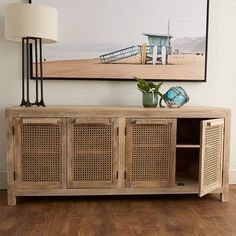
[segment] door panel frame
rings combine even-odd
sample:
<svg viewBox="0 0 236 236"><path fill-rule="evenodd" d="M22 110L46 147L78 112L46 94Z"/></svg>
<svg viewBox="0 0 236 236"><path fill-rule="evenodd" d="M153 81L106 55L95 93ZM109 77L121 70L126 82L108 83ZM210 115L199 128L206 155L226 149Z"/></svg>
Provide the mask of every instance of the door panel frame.
<svg viewBox="0 0 236 236"><path fill-rule="evenodd" d="M143 187L147 188L152 187L168 187L175 186L175 180L176 158L176 145L177 119L167 119L153 118L149 119L145 118L130 118L132 119L127 118L126 121L126 127L127 131L125 147L126 157L126 164L127 176L125 184L125 186L129 188L136 187ZM132 124L151 124L160 125L165 124L171 124L171 140L170 151L169 172L169 181L142 181L134 182L136 181L131 181L131 170L132 166L131 149L131 145L132 139L131 141L132 133L131 135L132 129Z"/></svg>
<svg viewBox="0 0 236 236"><path fill-rule="evenodd" d="M119 148L118 129L119 125L118 120L117 118L105 118L101 117L95 118L97 117L75 118L68 118L67 121L67 188L102 188L112 188L117 187L118 167ZM73 174L72 159L74 154L73 151L73 124L112 124L113 129L112 130L112 181L77 181L73 181Z"/></svg>
<svg viewBox="0 0 236 236"><path fill-rule="evenodd" d="M14 118L14 124L15 130L14 141L15 149L14 156L15 164L14 162L16 175L15 186L16 189L57 189L66 188L66 118L22 118L16 117L18 118ZM21 134L20 130L21 124L53 124L55 125L60 124L61 126L61 145L62 143L61 150L61 181L60 183L56 182L47 182L49 181L41 182L26 182L22 181L21 160L21 145L20 147Z"/></svg>
<svg viewBox="0 0 236 236"><path fill-rule="evenodd" d="M221 187L222 187L223 169L223 165L224 145L224 119L211 119L209 120L205 120L201 121L200 140L200 149L199 170L199 182L200 180L199 187L199 196L201 197ZM205 157L206 139L205 135L206 131L206 129L210 127L214 127L215 126L221 126L221 146L219 149L219 156L220 158L219 163L219 167L218 165L220 175L217 181L206 186L204 186L204 169L206 168Z"/></svg>

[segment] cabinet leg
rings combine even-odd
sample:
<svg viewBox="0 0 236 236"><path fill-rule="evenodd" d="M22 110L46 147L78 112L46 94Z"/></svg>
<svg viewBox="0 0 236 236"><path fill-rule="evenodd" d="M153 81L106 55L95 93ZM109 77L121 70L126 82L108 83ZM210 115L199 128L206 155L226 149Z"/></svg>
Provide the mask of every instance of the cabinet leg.
<svg viewBox="0 0 236 236"><path fill-rule="evenodd" d="M15 192L9 191L8 192L8 205L16 205L16 197L14 193Z"/></svg>
<svg viewBox="0 0 236 236"><path fill-rule="evenodd" d="M227 202L228 200L228 192L224 192L226 193L220 193L220 200L223 202Z"/></svg>

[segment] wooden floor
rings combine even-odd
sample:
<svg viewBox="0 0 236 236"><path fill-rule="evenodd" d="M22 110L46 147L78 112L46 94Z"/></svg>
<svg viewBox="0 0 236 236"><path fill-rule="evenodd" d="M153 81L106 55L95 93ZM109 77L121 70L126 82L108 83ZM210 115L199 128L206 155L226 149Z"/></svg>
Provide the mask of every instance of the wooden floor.
<svg viewBox="0 0 236 236"><path fill-rule="evenodd" d="M0 236L28 236L26 235L39 236L79 235L88 236L92 235L103 236L129 236L138 235L142 236L163 235L182 235L191 236L196 235L205 236L232 236L236 236L236 186L231 186L230 193L229 202L223 203L219 201L217 194L209 195L199 199L196 195L174 195L152 196L125 196L103 197L26 197L18 198L17 206L7 206L7 200L6 191L0 191Z"/></svg>

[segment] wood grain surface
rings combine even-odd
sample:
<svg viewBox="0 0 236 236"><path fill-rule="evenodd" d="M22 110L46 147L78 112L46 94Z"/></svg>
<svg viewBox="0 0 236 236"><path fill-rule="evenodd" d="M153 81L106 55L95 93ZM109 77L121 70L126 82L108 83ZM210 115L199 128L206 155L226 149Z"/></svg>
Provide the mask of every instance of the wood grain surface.
<svg viewBox="0 0 236 236"><path fill-rule="evenodd" d="M170 193L174 194L181 193L199 193L199 186L197 181L191 183L191 179L186 179L188 182L176 182L176 186L174 181L175 173L175 161L171 161L170 166L173 166L171 174L172 183L170 188L153 188L147 185L137 188L126 188L126 177L127 171L125 151L125 147L127 140L125 140L126 121L130 119L135 119L141 121L145 121L150 120L158 123L163 120L172 119L180 123L179 133L181 126L186 130L190 130L191 125L201 121L215 118L220 118L225 120L224 149L222 166L223 170L222 184L217 188L211 189L221 194L221 201L228 201L228 178L229 165L230 117L230 110L225 108L205 107L185 107L177 109L162 108L156 109L151 109L139 107L117 107L95 106L51 106L44 108L25 108L17 106L6 108L6 122L7 152L8 174L8 199L10 205L16 205L16 196L35 196L55 195L59 196L66 195L109 195L138 194L166 194ZM59 117L64 122L63 129L63 144L66 140L66 135L68 135L67 143L70 143L70 132L65 130L65 119L75 119L76 122L82 123L86 121L93 122L96 120L96 123L102 119L106 121L116 120L113 130L115 135L115 139L113 151L117 155L116 160L113 164L114 167L112 176L117 180L113 188L103 188L93 189L85 188L67 189L65 183L66 164L65 160L65 153L68 146L63 148L63 153L64 160L62 164L63 174L62 188L55 189L51 188L31 189L27 189L22 186L17 186L14 181L14 175L16 158L14 159L15 152L14 142L17 132L16 122L13 122L16 118L26 120L26 123L35 119L37 124L43 118L45 122L52 121L57 122ZM199 125L196 126L197 139L186 143L178 142L179 137L192 137L186 132L181 135L177 135L177 143L183 148L189 144L199 145L199 142L195 142L199 137ZM175 153L176 146L174 141L171 149ZM16 176L17 181L20 175L17 171ZM117 127L119 127L119 131L117 134ZM186 122L188 120L192 121L190 123ZM188 125L183 124L188 123Z"/></svg>
<svg viewBox="0 0 236 236"><path fill-rule="evenodd" d="M0 235L9 236L26 236L30 235L39 236L69 235L94 236L131 236L136 235L161 236L190 235L213 236L224 235L231 236L236 235L236 185L230 187L229 198L229 202L222 202L218 201L219 194L210 194L200 199L197 195L176 195L154 196L117 196L95 197L29 197L19 198L19 204L15 206L7 206L7 193L4 189L0 191Z"/></svg>

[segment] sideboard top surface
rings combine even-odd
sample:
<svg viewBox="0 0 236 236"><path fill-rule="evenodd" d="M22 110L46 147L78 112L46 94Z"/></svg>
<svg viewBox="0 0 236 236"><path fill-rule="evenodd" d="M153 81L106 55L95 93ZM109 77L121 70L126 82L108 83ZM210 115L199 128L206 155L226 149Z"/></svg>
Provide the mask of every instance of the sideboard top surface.
<svg viewBox="0 0 236 236"><path fill-rule="evenodd" d="M116 117L148 117L146 118L155 117L183 117L187 118L196 117L208 118L226 117L230 116L231 110L226 108L213 107L203 106L186 106L179 108L145 108L141 107L117 106L77 106L65 105L63 106L58 106L36 107L22 107L18 106L6 107L5 111L7 116L20 116L25 117L29 116L38 117L75 117L84 117L89 116L93 117L97 116Z"/></svg>

